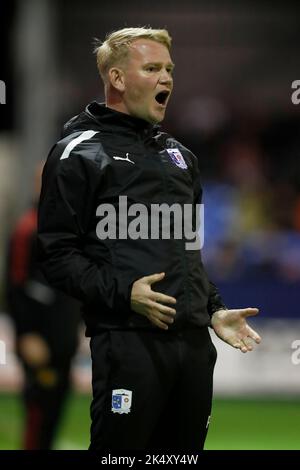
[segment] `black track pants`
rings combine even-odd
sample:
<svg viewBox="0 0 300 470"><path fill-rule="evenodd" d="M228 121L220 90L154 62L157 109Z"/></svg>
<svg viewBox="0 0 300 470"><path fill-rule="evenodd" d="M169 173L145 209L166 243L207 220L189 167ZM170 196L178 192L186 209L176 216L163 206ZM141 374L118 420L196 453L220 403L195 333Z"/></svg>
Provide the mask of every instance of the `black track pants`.
<svg viewBox="0 0 300 470"><path fill-rule="evenodd" d="M91 338L93 399L91 407L91 450L127 449L197 451L202 449L205 441L211 408L213 371L216 359L216 350L212 342L207 328L181 331L181 333L160 331L106 331Z"/></svg>

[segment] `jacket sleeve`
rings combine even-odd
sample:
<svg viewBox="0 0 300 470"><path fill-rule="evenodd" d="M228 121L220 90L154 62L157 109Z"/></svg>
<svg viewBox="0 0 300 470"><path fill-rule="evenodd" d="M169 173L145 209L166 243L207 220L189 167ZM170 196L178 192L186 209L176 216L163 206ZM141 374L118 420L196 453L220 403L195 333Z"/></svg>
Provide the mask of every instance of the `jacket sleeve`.
<svg viewBox="0 0 300 470"><path fill-rule="evenodd" d="M117 271L111 263L98 264L86 254L83 248L87 231L96 230L95 222L96 212L96 195L101 189L102 179L100 166L90 159L83 157L79 148L66 159L60 159L61 153L58 148L59 144L51 152L44 169L38 219L38 254L41 268L50 285L79 300L86 304L98 302L105 305L111 309L130 309L130 287L124 280L119 278Z"/></svg>
<svg viewBox="0 0 300 470"><path fill-rule="evenodd" d="M209 281L209 293L207 306L207 310L210 317L217 311L223 309L227 309L218 290L216 286L213 282ZM194 159L193 177L194 199L194 204L201 204L202 200L202 189L201 184L200 173L198 165L198 159L193 155Z"/></svg>
<svg viewBox="0 0 300 470"><path fill-rule="evenodd" d="M223 301L219 292L215 284L210 281L210 288L208 301L207 308L209 315L212 316L216 311L221 310L227 310L227 308Z"/></svg>

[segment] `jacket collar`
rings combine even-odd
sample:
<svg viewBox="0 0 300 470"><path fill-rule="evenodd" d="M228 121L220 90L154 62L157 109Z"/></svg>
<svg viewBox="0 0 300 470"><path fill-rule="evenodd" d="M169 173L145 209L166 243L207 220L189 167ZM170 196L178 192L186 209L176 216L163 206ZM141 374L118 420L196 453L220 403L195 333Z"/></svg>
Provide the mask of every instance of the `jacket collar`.
<svg viewBox="0 0 300 470"><path fill-rule="evenodd" d="M110 108L106 107L104 103L99 103L95 101L86 106L85 112L88 116L98 123L102 129L106 129L112 131L128 131L149 133L154 133L161 127L158 125L153 125L142 119L123 113L117 111Z"/></svg>

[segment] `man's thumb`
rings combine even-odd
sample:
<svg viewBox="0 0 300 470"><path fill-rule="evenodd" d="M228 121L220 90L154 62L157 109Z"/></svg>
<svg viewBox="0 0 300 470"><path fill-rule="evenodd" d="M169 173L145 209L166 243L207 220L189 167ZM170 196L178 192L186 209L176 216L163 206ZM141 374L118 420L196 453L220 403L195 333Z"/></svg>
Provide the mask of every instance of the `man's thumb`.
<svg viewBox="0 0 300 470"><path fill-rule="evenodd" d="M163 272L161 273L159 273L153 274L149 276L145 276L146 282L150 285L163 279L165 275L165 273Z"/></svg>
<svg viewBox="0 0 300 470"><path fill-rule="evenodd" d="M259 309L257 308L249 308L251 307L243 309L242 310L242 314L244 317L253 316L257 315L259 313Z"/></svg>

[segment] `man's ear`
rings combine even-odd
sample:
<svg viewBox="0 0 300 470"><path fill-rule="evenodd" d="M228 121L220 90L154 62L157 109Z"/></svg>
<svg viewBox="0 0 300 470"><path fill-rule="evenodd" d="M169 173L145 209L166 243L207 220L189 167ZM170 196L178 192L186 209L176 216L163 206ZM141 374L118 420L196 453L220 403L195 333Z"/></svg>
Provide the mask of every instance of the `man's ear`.
<svg viewBox="0 0 300 470"><path fill-rule="evenodd" d="M122 92L125 90L125 78L124 73L122 69L116 67L112 67L109 71L108 73L109 77L109 80L112 86L119 91Z"/></svg>

